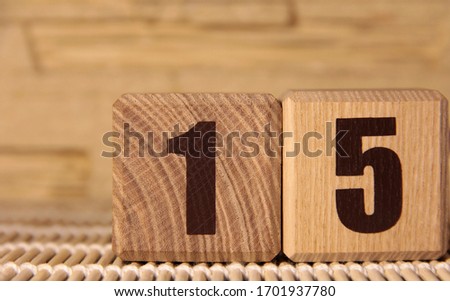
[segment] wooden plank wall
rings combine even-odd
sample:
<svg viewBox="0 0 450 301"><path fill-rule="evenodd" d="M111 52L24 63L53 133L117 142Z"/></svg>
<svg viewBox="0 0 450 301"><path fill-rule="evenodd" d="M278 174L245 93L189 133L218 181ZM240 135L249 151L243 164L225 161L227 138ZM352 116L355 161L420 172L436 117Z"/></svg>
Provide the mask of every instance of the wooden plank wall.
<svg viewBox="0 0 450 301"><path fill-rule="evenodd" d="M124 92L207 91L270 92L277 96L289 88L326 88L419 87L436 88L450 97L450 0L240 0L0 0L0 165L0 199L3 203L22 201L58 204L70 201L110 204L111 190L111 161L100 157L102 146L101 135L111 128L111 103Z"/></svg>

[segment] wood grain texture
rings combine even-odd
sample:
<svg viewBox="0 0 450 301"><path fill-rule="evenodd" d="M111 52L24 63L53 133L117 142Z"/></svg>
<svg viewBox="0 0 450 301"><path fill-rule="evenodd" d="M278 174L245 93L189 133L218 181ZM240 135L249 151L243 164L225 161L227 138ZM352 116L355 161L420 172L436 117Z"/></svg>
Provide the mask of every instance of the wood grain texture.
<svg viewBox="0 0 450 301"><path fill-rule="evenodd" d="M90 170L89 159L85 152L75 149L41 149L30 147L26 149L22 148L6 148L0 146L0 166L2 166L0 173L0 200L4 202L16 203L24 200L22 199L34 200L34 202L58 203L62 198L70 200L76 200L86 198L89 192L88 181Z"/></svg>
<svg viewBox="0 0 450 301"><path fill-rule="evenodd" d="M171 70L200 67L224 70L243 70L254 71L261 63L266 68L283 74L291 71L295 77L307 78L306 75L294 73L300 69L304 72L322 74L322 68L331 73L323 75L336 77L338 73L346 77L364 76L369 80L372 71L377 73L393 70L396 64L400 64L404 67L397 71L396 75L386 72L386 76L400 81L411 76L408 71L421 69L448 55L440 33L428 34L431 27L444 28L443 22L437 22L427 27L419 28L412 33L410 27L389 28L379 27L365 31L363 36L354 28L344 29L338 24L317 25L312 21L299 28L275 28L271 31L257 30L225 30L213 27L206 30L199 30L197 26L172 24L153 24L140 20L128 20L121 22L110 21L100 22L82 22L70 21L62 23L46 22L31 24L30 33L34 42L38 59L44 70L55 72L84 70L97 71L98 67L106 67L111 70L122 69L128 72L150 68L160 70L164 68ZM433 74L445 68L436 64ZM135 48L130 48L127 43L117 43L124 38ZM405 62L405 52L415 59ZM390 82L382 78L372 78L370 82L379 81ZM338 40L340 46L329 50ZM230 45L237 45L232 49Z"/></svg>
<svg viewBox="0 0 450 301"><path fill-rule="evenodd" d="M427 90L317 90L313 91L293 91L285 95L283 102L283 131L294 133L294 137L285 140L283 155L283 250L289 258L295 261L314 261L422 259L436 258L444 254L447 247L445 196L446 192L447 140L447 102L439 92ZM375 213L374 194L374 168L365 167L363 176L337 176L336 154L334 150L326 155L326 122L331 122L333 137L336 132L336 118L373 118L377 117L394 117L396 121L396 135L362 137L362 152L377 147L385 147L395 152L400 160L402 177L402 210L399 220L387 230L375 233L362 233L351 230L344 225L337 213L336 189L364 188L364 211L368 216ZM307 156L302 152L296 156L287 156L293 150L295 141L301 141L304 134L312 131L322 134L324 139L310 139L309 149L325 151L319 156ZM386 161L382 168L388 170L391 164ZM387 182L395 180L390 175Z"/></svg>
<svg viewBox="0 0 450 301"><path fill-rule="evenodd" d="M100 138L111 128L110 108L115 99L126 91L192 92L211 91L233 92L248 91L278 94L301 83L304 89L343 88L363 88L430 87L450 96L450 0L403 0L397 1L341 0L234 1L220 0L124 0L118 1L96 0L30 0L24 1L0 0L0 112L7 112L0 120L1 147L52 149L78 149L87 153L89 167L87 203L109 206L111 197L111 160L99 155L105 148ZM45 198L23 192L22 199L45 204ZM69 200L61 196L60 205Z"/></svg>
<svg viewBox="0 0 450 301"><path fill-rule="evenodd" d="M17 25L4 24L0 26L0 39L3 43L0 43L0 55L2 66L0 73L0 77L6 76L13 77L22 72L31 70L33 64L31 59L27 50L26 38L24 34L23 28Z"/></svg>
<svg viewBox="0 0 450 301"><path fill-rule="evenodd" d="M251 151L240 139L232 139L232 148L223 149L216 159L216 229L214 235L186 235L186 224L186 184L186 158L172 154L158 159L147 154L142 158L138 158L139 144L137 138L131 141L129 159L123 155L113 159L113 249L123 260L184 261L269 261L281 251L281 153L275 138L271 138L275 157L268 157L264 151L264 140L261 136L252 140L260 149L260 153L252 157L244 157L239 153ZM133 131L143 133L153 132L155 139L154 149L159 150L166 144L160 135L164 131L173 131L174 125L179 124L181 133L187 132L195 123L202 121L216 121L216 133L224 137L233 131L242 134L253 130L264 134L264 126L270 123L272 130L279 134L281 130L281 104L269 94L203 94L128 94L123 96L114 104L113 113L114 130L124 135L124 123L128 122Z"/></svg>
<svg viewBox="0 0 450 301"><path fill-rule="evenodd" d="M204 25L227 26L245 25L256 26L276 26L289 24L289 15L290 2L286 0L185 0L119 0L115 1L103 0L70 0L66 1L44 0L30 0L24 1L0 0L0 20L16 20L25 21L38 19L42 20L60 20L69 19L84 20L139 19L156 22L161 21L183 22Z"/></svg>

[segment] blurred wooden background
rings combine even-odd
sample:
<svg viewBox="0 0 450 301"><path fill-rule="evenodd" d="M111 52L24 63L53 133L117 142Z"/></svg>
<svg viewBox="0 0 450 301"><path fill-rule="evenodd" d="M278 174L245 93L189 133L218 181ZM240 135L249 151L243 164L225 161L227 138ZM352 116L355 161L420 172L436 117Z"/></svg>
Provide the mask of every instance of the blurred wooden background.
<svg viewBox="0 0 450 301"><path fill-rule="evenodd" d="M123 92L207 91L269 92L277 96L289 88L325 88L422 87L438 89L450 97L450 0L231 0L0 0L0 200L5 204L25 201L38 205L72 203L109 206L111 191L111 160L102 158L102 134L111 129L111 104Z"/></svg>

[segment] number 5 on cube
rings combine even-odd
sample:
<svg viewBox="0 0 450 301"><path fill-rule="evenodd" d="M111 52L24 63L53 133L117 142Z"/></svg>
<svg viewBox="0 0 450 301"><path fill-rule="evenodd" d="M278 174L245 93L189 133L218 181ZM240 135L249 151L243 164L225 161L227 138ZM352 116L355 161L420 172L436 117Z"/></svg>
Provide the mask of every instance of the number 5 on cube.
<svg viewBox="0 0 450 301"><path fill-rule="evenodd" d="M382 260L432 259L445 253L447 246L445 197L446 165L447 101L437 91L423 90L367 90L343 91L292 91L283 98L283 131L294 135L285 139L283 155L283 250L289 258L295 261Z"/></svg>

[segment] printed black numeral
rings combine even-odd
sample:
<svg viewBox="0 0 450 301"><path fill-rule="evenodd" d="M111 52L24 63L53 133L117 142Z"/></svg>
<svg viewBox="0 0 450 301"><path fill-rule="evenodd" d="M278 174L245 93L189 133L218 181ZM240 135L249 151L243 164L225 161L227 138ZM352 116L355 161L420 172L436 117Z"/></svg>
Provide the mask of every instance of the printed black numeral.
<svg viewBox="0 0 450 301"><path fill-rule="evenodd" d="M187 132L173 138L168 141L168 152L184 156L186 159L186 193L187 235L204 234L215 234L216 230L216 192L215 181L216 173L215 160L216 138L216 122L199 122Z"/></svg>
<svg viewBox="0 0 450 301"><path fill-rule="evenodd" d="M364 166L372 166L374 173L374 212L370 215L365 213L363 189L336 189L336 201L337 211L340 221L350 230L362 233L374 233L386 231L395 225L400 218L402 210L402 172L400 159L393 150L382 147L374 147L362 153L362 136L383 136L396 135L396 118L347 118L336 120L336 130L340 144L336 156L336 176L363 176Z"/></svg>

